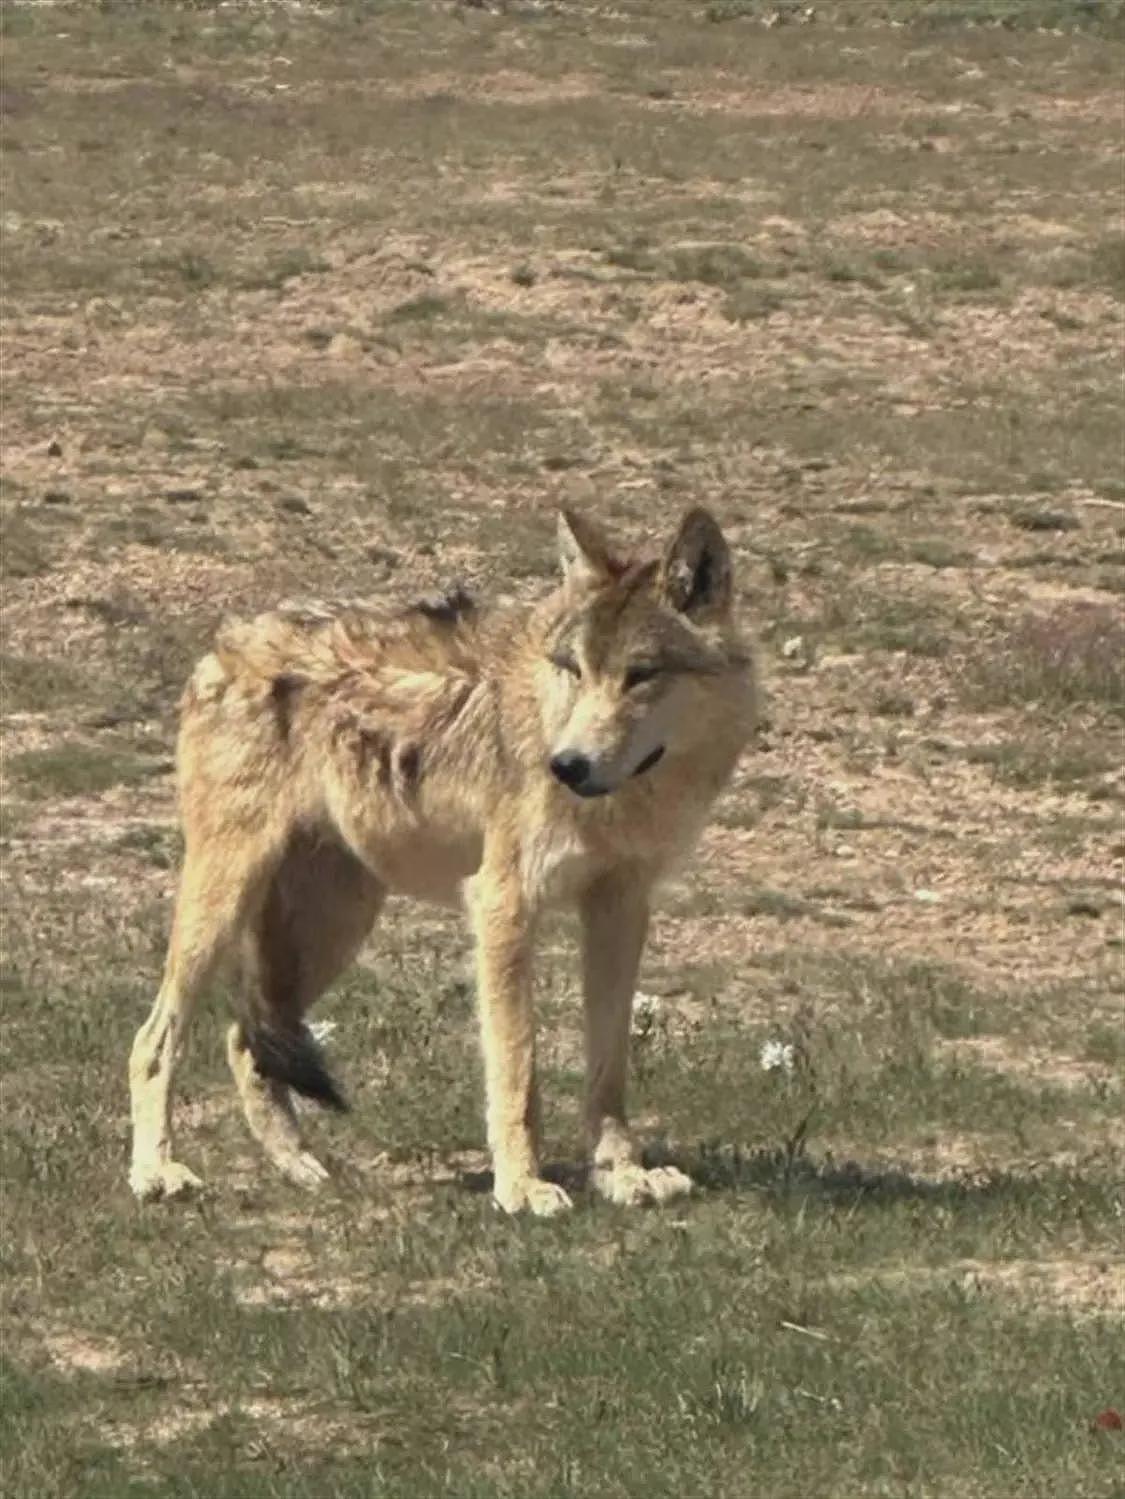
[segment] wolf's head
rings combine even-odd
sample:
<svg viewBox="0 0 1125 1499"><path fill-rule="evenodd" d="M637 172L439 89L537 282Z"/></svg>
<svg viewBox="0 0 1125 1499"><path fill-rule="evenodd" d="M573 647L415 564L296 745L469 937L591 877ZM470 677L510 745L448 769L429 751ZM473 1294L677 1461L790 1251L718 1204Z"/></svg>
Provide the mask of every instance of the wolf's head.
<svg viewBox="0 0 1125 1499"><path fill-rule="evenodd" d="M565 510L559 517L559 544L564 580L546 629L539 687L541 718L552 776L580 797L599 797L614 792L664 759L704 753L722 719L739 716L750 685L748 656L735 635L732 617L732 576L730 552L715 519L701 508L687 513L659 561L621 563L600 530L589 521Z"/></svg>

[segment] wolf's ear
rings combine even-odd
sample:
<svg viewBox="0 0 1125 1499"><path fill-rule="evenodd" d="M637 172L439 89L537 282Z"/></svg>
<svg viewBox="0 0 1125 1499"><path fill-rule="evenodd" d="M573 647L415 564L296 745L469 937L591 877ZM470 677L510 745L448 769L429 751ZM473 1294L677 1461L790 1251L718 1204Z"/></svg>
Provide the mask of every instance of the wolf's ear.
<svg viewBox="0 0 1125 1499"><path fill-rule="evenodd" d="M595 582L605 580L612 575L611 555L608 544L601 530L592 522L570 510L564 509L559 512L558 523L559 556L564 577L567 582Z"/></svg>
<svg viewBox="0 0 1125 1499"><path fill-rule="evenodd" d="M706 509L696 508L687 513L661 562L660 587L665 599L672 607L694 619L702 620L722 614L729 609L732 598L732 566L729 548L716 521Z"/></svg>

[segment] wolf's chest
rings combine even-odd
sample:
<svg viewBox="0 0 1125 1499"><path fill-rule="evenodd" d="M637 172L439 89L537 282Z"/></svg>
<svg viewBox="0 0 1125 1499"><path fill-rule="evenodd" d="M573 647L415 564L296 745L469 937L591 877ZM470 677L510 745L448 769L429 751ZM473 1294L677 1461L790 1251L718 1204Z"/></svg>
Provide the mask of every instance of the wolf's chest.
<svg viewBox="0 0 1125 1499"><path fill-rule="evenodd" d="M533 904L555 905L569 903L594 881L619 868L632 868L639 878L654 881L691 851L703 821L703 809L683 806L663 812L639 799L629 806L622 797L619 806L600 805L579 811L577 815L544 815L530 820L520 845L520 870L525 893Z"/></svg>
<svg viewBox="0 0 1125 1499"><path fill-rule="evenodd" d="M473 833L462 836L423 829L413 829L408 835L386 837L365 849L365 862L392 893L423 901L447 905L459 905L463 881L475 873L481 862L482 839Z"/></svg>
<svg viewBox="0 0 1125 1499"><path fill-rule="evenodd" d="M600 872L605 860L578 829L568 823L544 821L532 827L522 841L520 851L520 873L525 893L532 903L549 905L565 903L572 899Z"/></svg>

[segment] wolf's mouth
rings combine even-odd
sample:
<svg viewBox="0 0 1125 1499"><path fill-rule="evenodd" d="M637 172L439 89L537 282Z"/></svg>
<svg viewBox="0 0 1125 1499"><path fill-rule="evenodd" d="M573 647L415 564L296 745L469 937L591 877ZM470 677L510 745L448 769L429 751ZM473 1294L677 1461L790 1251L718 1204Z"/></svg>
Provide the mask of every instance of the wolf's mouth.
<svg viewBox="0 0 1125 1499"><path fill-rule="evenodd" d="M663 756L665 751L663 746L659 746L642 760L632 774L634 778L643 774L657 764Z"/></svg>
<svg viewBox="0 0 1125 1499"><path fill-rule="evenodd" d="M590 799L609 795L616 788L602 785L590 780L586 780L568 787L573 793L584 799ZM639 777L657 764L664 754L664 746L659 746L643 759L632 773L631 778Z"/></svg>

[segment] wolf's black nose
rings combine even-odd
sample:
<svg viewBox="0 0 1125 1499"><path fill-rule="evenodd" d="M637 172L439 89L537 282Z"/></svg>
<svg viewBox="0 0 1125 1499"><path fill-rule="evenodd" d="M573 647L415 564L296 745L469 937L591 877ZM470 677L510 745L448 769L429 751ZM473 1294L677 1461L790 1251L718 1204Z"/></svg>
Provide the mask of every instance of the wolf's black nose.
<svg viewBox="0 0 1125 1499"><path fill-rule="evenodd" d="M567 787L574 789L581 787L589 778L591 770L590 761L579 752L565 751L553 756L550 761L550 768L554 776Z"/></svg>

